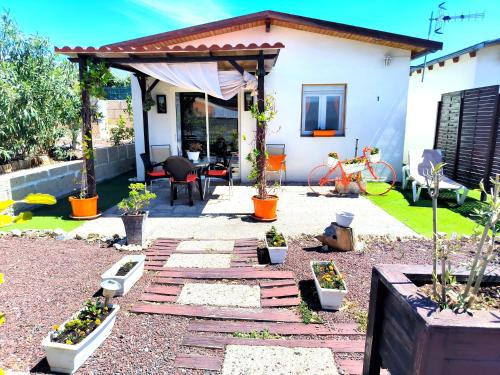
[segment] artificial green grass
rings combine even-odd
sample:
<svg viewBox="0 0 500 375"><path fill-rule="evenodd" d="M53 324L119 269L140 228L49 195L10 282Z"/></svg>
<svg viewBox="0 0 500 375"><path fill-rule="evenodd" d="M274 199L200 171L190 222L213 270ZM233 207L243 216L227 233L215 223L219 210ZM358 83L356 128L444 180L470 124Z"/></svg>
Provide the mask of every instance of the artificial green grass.
<svg viewBox="0 0 500 375"><path fill-rule="evenodd" d="M401 189L396 187L384 195L378 196L367 196L369 200L409 227L416 232L427 237L432 237L432 202L426 190L422 189L420 200L413 204L411 190L401 191ZM459 235L472 235L475 230L484 228L477 221L473 214L475 209L481 207L483 203L480 202L480 190L472 190L463 205L459 206L456 202L455 194L453 192L441 191L438 201L438 232L444 232L450 234L455 232Z"/></svg>
<svg viewBox="0 0 500 375"><path fill-rule="evenodd" d="M34 229L38 230L43 229L50 230L54 230L58 228L68 232L75 229L86 222L85 220L73 220L69 218L71 210L67 197L61 197L55 205L49 206L41 206L32 211L33 217L31 220L20 224L15 224L0 228L0 231L9 231L15 229L23 230ZM97 191L99 196L98 207L100 211L106 210L117 204L123 198L128 195L128 187L129 183L128 179L134 175L129 172L97 184Z"/></svg>

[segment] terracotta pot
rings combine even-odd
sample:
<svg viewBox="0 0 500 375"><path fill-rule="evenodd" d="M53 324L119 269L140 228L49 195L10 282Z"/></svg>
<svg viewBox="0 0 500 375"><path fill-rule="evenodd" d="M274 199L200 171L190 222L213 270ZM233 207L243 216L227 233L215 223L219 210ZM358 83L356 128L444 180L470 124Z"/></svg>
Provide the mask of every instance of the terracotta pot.
<svg viewBox="0 0 500 375"><path fill-rule="evenodd" d="M72 211L72 217L78 218L89 217L93 217L97 215L97 208L98 196L93 197L89 198L79 198L72 196L68 198L71 205Z"/></svg>
<svg viewBox="0 0 500 375"><path fill-rule="evenodd" d="M275 220L277 216L276 215L276 210L278 201L278 197L274 195L270 195L265 199L261 199L254 195L252 198L254 205L254 217L259 220Z"/></svg>
<svg viewBox="0 0 500 375"><path fill-rule="evenodd" d="M335 136L336 132L335 130L313 130L313 136L316 137L328 137Z"/></svg>

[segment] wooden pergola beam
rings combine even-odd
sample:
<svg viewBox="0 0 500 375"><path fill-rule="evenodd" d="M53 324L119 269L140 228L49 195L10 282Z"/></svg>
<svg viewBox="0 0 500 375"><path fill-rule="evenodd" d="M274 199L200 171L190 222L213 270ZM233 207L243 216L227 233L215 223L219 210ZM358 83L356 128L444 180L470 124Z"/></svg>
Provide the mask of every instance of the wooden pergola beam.
<svg viewBox="0 0 500 375"><path fill-rule="evenodd" d="M81 97L82 107L81 111L82 117L82 142L85 142L85 148L88 150L93 150L92 131L91 117L90 98L85 80L86 80L86 74L88 67L89 57L83 56L78 56L79 72L79 76L81 91ZM87 185L87 199L97 195L96 186L94 162L93 157L89 158L85 157L85 151L84 154L84 165L86 173Z"/></svg>
<svg viewBox="0 0 500 375"><path fill-rule="evenodd" d="M264 55L262 52L257 55L227 55L205 56L170 56L138 57L137 55L126 57L97 57L93 55L91 56L97 61L102 61L111 64L149 63L178 63L201 62L209 62L228 61L232 60L237 61L251 61L253 60L258 61L259 59L270 60L274 59L278 57L278 53ZM78 60L71 58L69 60L74 62Z"/></svg>

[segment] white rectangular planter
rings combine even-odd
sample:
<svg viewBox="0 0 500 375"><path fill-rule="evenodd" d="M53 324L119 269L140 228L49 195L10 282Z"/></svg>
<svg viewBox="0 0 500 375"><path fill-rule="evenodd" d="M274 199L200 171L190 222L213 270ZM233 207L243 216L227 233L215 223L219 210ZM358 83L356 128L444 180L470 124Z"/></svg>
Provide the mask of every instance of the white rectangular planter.
<svg viewBox="0 0 500 375"><path fill-rule="evenodd" d="M315 284L319 297L321 305L323 309L332 310L339 310L343 302L344 298L347 293L347 287L344 281L345 290L321 288L320 284L318 280L314 271L313 264L327 265L331 262L325 261L311 261L310 266L314 280ZM334 264L335 270L339 271L338 270Z"/></svg>
<svg viewBox="0 0 500 375"><path fill-rule="evenodd" d="M82 341L75 345L70 345L51 341L49 333L42 342L42 347L44 348L49 365L52 372L56 372L68 374L73 374L93 353L104 341L110 334L114 325L120 306L116 305L109 305L114 309L99 326ZM75 318L79 312L66 321L61 328L62 329L66 323Z"/></svg>
<svg viewBox="0 0 500 375"><path fill-rule="evenodd" d="M117 262L114 265L101 275L102 281L109 280L114 280L120 284L120 289L116 292L115 296L121 296L126 294L132 287L142 276L144 271L145 255L129 255L122 258ZM126 275L122 276L116 276L116 274L122 265L123 265L130 261L138 262Z"/></svg>
<svg viewBox="0 0 500 375"><path fill-rule="evenodd" d="M379 162L381 159L381 152L374 154L367 155L368 160L373 163Z"/></svg>
<svg viewBox="0 0 500 375"><path fill-rule="evenodd" d="M365 163L356 163L354 164L343 164L343 168L345 173L347 174L351 174L363 171L366 167Z"/></svg>
<svg viewBox="0 0 500 375"><path fill-rule="evenodd" d="M288 248L288 246L286 245L282 247L274 247L269 245L267 240L267 236L265 236L265 244L268 250L270 258L270 260L272 264L280 264L284 263L286 256Z"/></svg>

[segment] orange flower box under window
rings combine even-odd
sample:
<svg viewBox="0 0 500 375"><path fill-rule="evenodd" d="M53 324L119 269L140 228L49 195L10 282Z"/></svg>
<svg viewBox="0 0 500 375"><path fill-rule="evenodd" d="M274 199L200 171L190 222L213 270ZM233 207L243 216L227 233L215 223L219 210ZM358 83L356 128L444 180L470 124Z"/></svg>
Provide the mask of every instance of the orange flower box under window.
<svg viewBox="0 0 500 375"><path fill-rule="evenodd" d="M332 137L336 135L336 131L334 130L314 130L313 132L313 136L316 137Z"/></svg>

